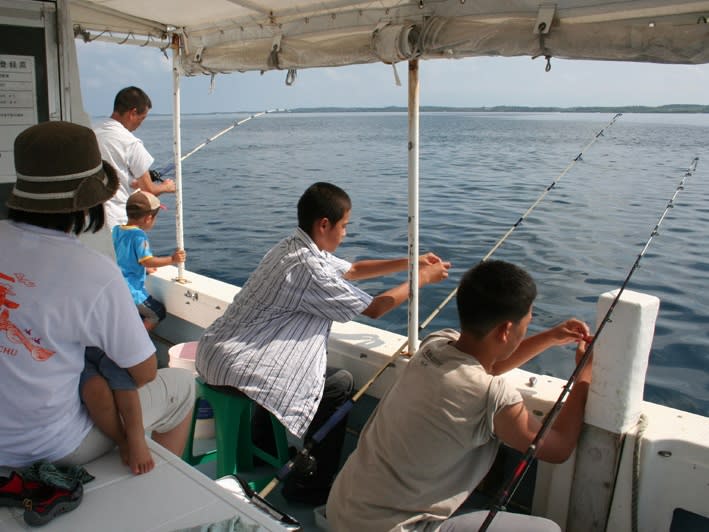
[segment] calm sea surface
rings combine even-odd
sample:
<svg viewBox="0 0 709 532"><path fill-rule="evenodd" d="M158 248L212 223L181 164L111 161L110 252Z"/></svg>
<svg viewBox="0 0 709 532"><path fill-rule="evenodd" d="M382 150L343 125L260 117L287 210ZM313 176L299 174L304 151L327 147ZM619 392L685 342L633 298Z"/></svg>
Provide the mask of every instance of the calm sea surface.
<svg viewBox="0 0 709 532"><path fill-rule="evenodd" d="M605 132L493 257L521 264L533 274L539 289L532 329L533 333L574 315L594 327L597 296L621 285L694 156L700 162L631 280L628 289L654 294L661 299L645 394L645 399L709 416L709 304L706 293L709 282L709 115L638 115L626 114ZM265 252L277 241L291 233L296 224L295 204L310 183L322 180L337 183L350 193L354 204L349 233L337 254L349 260L407 255L407 119L404 113L348 113L340 114L272 114L246 122L183 162L185 237L189 270L242 286ZM422 321L453 290L462 272L480 259L613 116L609 114L505 113L433 113L421 115L420 206L421 251L431 250L454 263L449 281L422 289L420 315ZM161 167L171 163L171 118L150 116L137 132ZM244 115L227 114L184 117L182 144L184 153ZM560 347L532 361L526 369L567 379L573 368L573 349ZM163 214L151 237L155 252L168 255L174 247L174 197L163 197L170 210ZM406 335L406 311L401 307L375 324ZM425 330L456 326L455 305L452 301ZM374 293L405 279L405 275L359 284Z"/></svg>

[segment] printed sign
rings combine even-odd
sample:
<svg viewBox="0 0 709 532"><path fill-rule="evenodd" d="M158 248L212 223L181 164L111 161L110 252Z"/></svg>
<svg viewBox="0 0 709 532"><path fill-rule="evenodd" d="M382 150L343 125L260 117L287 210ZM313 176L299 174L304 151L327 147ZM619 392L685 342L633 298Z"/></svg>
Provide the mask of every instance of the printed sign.
<svg viewBox="0 0 709 532"><path fill-rule="evenodd" d="M38 123L36 82L35 77L35 60L34 56L9 55L0 54L0 182L15 182L15 176L13 154L13 146L14 140L19 133L28 127Z"/></svg>

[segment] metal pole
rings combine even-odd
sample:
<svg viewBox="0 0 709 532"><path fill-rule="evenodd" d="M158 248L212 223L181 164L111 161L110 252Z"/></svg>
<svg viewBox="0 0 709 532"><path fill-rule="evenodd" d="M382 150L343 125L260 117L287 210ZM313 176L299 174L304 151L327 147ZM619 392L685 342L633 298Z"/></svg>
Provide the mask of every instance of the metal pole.
<svg viewBox="0 0 709 532"><path fill-rule="evenodd" d="M180 96L180 72L179 68L180 44L180 40L179 36L175 34L172 41L173 65L173 154L175 169L175 183L176 189L175 193L176 241L178 249L184 249L183 216L182 193L181 150L181 119ZM181 283L185 283L184 273L185 269L184 263L178 263L178 276L176 280Z"/></svg>
<svg viewBox="0 0 709 532"><path fill-rule="evenodd" d="M410 60L408 71L408 243L409 298L408 303L408 344L409 352L413 354L418 349L418 325L419 317L418 306L419 266L418 262L419 252L419 77L418 60Z"/></svg>

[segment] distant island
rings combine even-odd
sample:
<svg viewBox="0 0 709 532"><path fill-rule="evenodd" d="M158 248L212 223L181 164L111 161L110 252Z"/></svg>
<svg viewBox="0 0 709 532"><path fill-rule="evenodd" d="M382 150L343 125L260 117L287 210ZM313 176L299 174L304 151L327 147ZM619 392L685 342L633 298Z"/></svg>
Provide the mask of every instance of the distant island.
<svg viewBox="0 0 709 532"><path fill-rule="evenodd" d="M420 106L420 112L459 112L502 113L506 112L529 113L629 113L709 113L709 105L687 104L670 104L659 106L580 106L576 107L522 106L459 107L447 106ZM384 107L319 107L280 109L275 112L304 113L362 113L393 112L406 113L408 108L401 106L388 106ZM239 110L237 111L229 111L194 113L182 113L186 115L195 115L256 114L263 110ZM151 113L152 116L172 116L168 113ZM93 118L99 119L101 117L97 116Z"/></svg>
<svg viewBox="0 0 709 532"><path fill-rule="evenodd" d="M605 107L599 106L577 107L557 107L535 106L531 107L523 106L460 107L436 106L420 106L420 112L548 112L571 113L709 113L709 105L685 104L671 104L659 106L621 106ZM386 107L332 107L298 108L287 110L292 113L365 112L407 112L407 108L398 106L388 106Z"/></svg>

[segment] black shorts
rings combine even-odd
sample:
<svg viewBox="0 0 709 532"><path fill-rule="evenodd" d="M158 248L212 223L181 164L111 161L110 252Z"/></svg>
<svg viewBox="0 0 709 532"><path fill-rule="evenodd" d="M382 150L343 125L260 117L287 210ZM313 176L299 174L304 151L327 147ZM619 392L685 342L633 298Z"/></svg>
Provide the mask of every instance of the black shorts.
<svg viewBox="0 0 709 532"><path fill-rule="evenodd" d="M137 306L140 316L145 320L154 325L156 325L166 317L166 309L164 304L150 296L142 303Z"/></svg>

